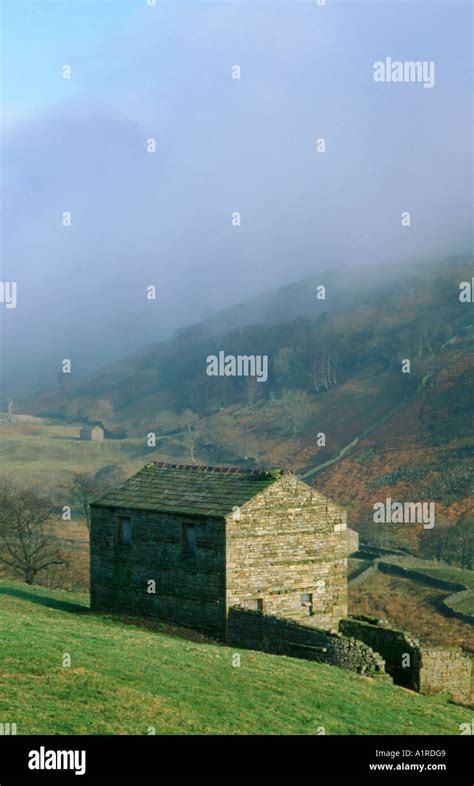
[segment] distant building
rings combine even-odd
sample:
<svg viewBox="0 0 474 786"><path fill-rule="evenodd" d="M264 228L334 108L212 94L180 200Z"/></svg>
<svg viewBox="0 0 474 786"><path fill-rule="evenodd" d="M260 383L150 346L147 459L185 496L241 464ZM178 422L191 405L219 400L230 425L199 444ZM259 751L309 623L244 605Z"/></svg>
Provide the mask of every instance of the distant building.
<svg viewBox="0 0 474 786"><path fill-rule="evenodd" d="M104 430L99 426L89 427L91 426L86 426L80 429L80 440L96 441L100 441L104 440Z"/></svg>
<svg viewBox="0 0 474 786"><path fill-rule="evenodd" d="M236 606L328 629L336 628L339 620L347 614L347 539L345 510L291 474L280 470L268 471L160 463L152 463L91 505L91 604L93 609L153 616L179 624L188 625L225 638L229 610Z"/></svg>

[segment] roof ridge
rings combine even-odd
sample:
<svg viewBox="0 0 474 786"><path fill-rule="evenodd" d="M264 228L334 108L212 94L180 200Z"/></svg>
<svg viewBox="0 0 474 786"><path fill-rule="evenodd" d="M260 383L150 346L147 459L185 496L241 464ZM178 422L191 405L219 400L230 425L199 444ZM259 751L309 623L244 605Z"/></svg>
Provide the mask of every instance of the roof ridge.
<svg viewBox="0 0 474 786"><path fill-rule="evenodd" d="M92 504L104 507L150 510L164 513L226 517L237 506L241 506L263 492L287 473L280 469L247 469L240 467L230 467L175 463L149 460L149 462L117 488L111 490Z"/></svg>
<svg viewBox="0 0 474 786"><path fill-rule="evenodd" d="M267 477L273 475L282 474L286 471L278 467L270 469L266 469L262 468L254 469L232 466L228 467L207 465L191 464L176 464L168 462L152 461L145 466L148 467L154 466L159 468L172 469L179 469L188 471L213 473L232 474L242 474L256 476L263 476Z"/></svg>

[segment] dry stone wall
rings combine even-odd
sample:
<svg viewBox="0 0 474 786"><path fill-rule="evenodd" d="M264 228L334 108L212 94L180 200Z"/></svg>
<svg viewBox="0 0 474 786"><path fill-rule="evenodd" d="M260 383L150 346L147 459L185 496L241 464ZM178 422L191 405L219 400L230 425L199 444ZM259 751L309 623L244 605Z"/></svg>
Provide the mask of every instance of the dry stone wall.
<svg viewBox="0 0 474 786"><path fill-rule="evenodd" d="M380 571L388 574L401 576L414 579L428 585L441 588L453 592L458 592L468 589L463 584L455 582L451 582L444 579L434 577L413 568L401 566L395 563L378 560L376 565Z"/></svg>
<svg viewBox="0 0 474 786"><path fill-rule="evenodd" d="M408 633L390 627L382 620L365 615L342 620L339 625L339 630L346 636L355 637L378 651L384 659L386 671L390 674L396 684L427 694L442 692L449 692L455 702L466 702L470 701L472 660L459 649L428 648L420 646L419 641Z"/></svg>
<svg viewBox="0 0 474 786"><path fill-rule="evenodd" d="M364 643L353 638L348 638L336 633L304 625L288 620L246 609L232 608L229 613L228 624L228 643L235 646L264 651L275 654L292 656L328 664L371 676L385 676L384 662L380 655Z"/></svg>
<svg viewBox="0 0 474 786"><path fill-rule="evenodd" d="M421 667L419 675L420 692L426 694L435 694L441 692L450 693L454 701L462 703L470 701L471 685L471 672L472 666L471 659L459 650L445 650L439 648L435 649L421 649Z"/></svg>
<svg viewBox="0 0 474 786"><path fill-rule="evenodd" d="M419 690L420 651L418 641L405 632L389 628L379 619L365 616L360 616L342 620L339 625L340 632L347 636L355 637L380 652L386 663L386 670L392 677L395 683L414 690ZM410 663L410 667L403 665Z"/></svg>

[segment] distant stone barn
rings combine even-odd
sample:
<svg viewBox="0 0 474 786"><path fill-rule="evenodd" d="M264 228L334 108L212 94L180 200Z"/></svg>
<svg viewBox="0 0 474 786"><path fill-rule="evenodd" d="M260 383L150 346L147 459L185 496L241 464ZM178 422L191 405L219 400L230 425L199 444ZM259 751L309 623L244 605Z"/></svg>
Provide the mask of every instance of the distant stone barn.
<svg viewBox="0 0 474 786"><path fill-rule="evenodd" d="M96 426L92 427L87 426L80 429L80 433L79 435L81 440L98 441L104 440L104 430L100 426Z"/></svg>
<svg viewBox="0 0 474 786"><path fill-rule="evenodd" d="M345 511L292 474L281 470L267 471L161 463L151 463L91 506L91 604L93 609L152 617L198 629L226 640L228 614L231 607L242 607L328 629L337 627L339 620L347 614L347 536Z"/></svg>

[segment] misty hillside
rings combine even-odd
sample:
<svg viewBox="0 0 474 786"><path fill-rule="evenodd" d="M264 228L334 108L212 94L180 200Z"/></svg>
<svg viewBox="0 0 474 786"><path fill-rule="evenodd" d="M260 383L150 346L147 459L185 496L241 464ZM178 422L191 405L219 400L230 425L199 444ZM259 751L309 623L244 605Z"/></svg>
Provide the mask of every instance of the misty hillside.
<svg viewBox="0 0 474 786"><path fill-rule="evenodd" d="M172 340L151 345L95 374L76 379L75 374L58 374L58 386L41 390L18 398L18 411L39 414L45 413L100 420L98 401L105 397L109 406L104 406L103 418L122 423L149 423L155 403L167 402L177 411L188 406L203 414L209 414L229 404L244 401L248 394L248 379L209 380L205 372L207 356L223 350L229 354L269 354L270 378L257 395L268 398L286 388L316 392L310 361L329 349L337 363L338 382L347 380L357 368L375 364L387 369L393 367L399 356L415 351L416 369L409 379L414 382L424 367L420 362L429 352L430 331L436 336L435 345L451 337L456 325L464 334L472 318L469 309L458 304L459 281L469 277L469 259L451 259L442 263L395 270L381 276L373 269L327 271L317 276L266 293L208 317L200 322L180 330ZM317 299L317 288L320 284L326 288L325 299ZM452 289L452 298L447 297L446 286ZM203 390L211 380L213 389ZM356 347L358 359L352 355Z"/></svg>
<svg viewBox="0 0 474 786"><path fill-rule="evenodd" d="M363 528L371 516L371 503L386 496L435 500L445 523L451 523L472 508L472 443L474 332L472 304L459 301L459 283L472 277L472 260L463 258L416 266L379 281L366 270L355 280L342 271L320 279L293 284L238 307L181 331L173 340L148 347L94 375L79 379L62 374L62 384L16 402L17 411L75 422L99 422L110 430L125 429L130 437L143 438L143 455L190 462L272 465L288 466L351 508L353 524ZM236 355L268 355L268 380L260 383L251 377L207 376L205 359L220 352ZM326 300L317 300L317 284L326 286ZM410 373L402 373L402 361L410 360ZM255 320L252 324L235 326L243 317ZM147 441L149 433L156 434L156 445ZM412 539L414 530L402 538Z"/></svg>

